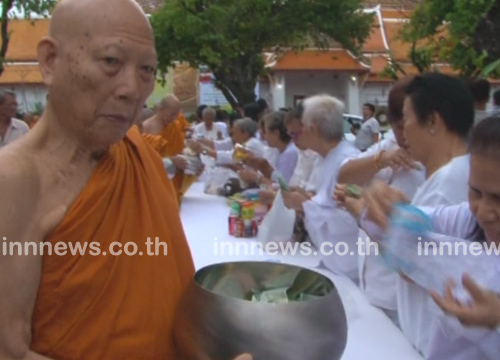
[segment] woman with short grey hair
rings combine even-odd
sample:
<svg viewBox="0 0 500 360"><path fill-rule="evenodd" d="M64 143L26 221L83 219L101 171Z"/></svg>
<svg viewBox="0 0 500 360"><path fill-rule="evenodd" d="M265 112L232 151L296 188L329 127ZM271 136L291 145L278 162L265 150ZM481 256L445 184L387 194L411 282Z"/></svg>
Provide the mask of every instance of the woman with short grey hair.
<svg viewBox="0 0 500 360"><path fill-rule="evenodd" d="M251 118L244 118L235 121L232 128L232 140L235 145L237 144L242 145L256 157L262 157L265 149L264 145L255 137L257 130L257 124ZM216 150L202 145L202 142L192 142L190 145L191 149L197 153L205 155L214 158L217 164L222 165L230 164L234 163L233 157L234 149L228 150Z"/></svg>
<svg viewBox="0 0 500 360"><path fill-rule="evenodd" d="M343 242L348 245L350 249L356 249L356 243L359 230L355 219L345 211L333 200L331 195L337 182L338 173L342 163L347 159L355 157L361 152L343 138L343 121L344 104L337 98L326 95L319 95L305 99L301 105L303 109L301 120L304 127L291 135L295 142L300 148L313 150L321 156L316 187L317 193L312 197L303 191L298 190L289 192L283 192L283 198L286 206L304 214L304 222L306 230L316 248L320 249L327 245L327 249L333 249L338 242ZM356 282L358 277L357 264L357 256L340 256L331 251L331 255L322 254L324 264L334 272L344 274Z"/></svg>

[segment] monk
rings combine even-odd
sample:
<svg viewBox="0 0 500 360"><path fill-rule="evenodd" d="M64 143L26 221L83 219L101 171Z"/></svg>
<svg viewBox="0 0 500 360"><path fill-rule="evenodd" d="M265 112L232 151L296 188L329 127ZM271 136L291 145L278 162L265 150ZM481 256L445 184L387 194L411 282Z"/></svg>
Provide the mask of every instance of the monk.
<svg viewBox="0 0 500 360"><path fill-rule="evenodd" d="M164 171L160 157L132 125L154 87L157 60L153 34L147 17L133 0L63 0L55 7L48 35L38 43L38 59L42 76L49 93L47 106L37 125L24 137L0 150L0 224L2 243L0 263L0 359L48 360L86 359L178 359L173 342L173 319L180 297L194 273L193 263L176 207L175 192ZM43 255L33 249L42 244ZM78 244L83 251L71 251Z"/></svg>
<svg viewBox="0 0 500 360"><path fill-rule="evenodd" d="M186 130L190 125L181 113L181 105L179 100L174 95L169 94L157 105L155 114L141 125L143 134L157 135L160 137L146 137L147 141L151 143L159 152L162 157L169 157L177 168L177 171L172 181L176 190L177 196L179 203L185 190L185 177L184 170L186 169L187 163L184 157L180 156L185 147L185 140Z"/></svg>

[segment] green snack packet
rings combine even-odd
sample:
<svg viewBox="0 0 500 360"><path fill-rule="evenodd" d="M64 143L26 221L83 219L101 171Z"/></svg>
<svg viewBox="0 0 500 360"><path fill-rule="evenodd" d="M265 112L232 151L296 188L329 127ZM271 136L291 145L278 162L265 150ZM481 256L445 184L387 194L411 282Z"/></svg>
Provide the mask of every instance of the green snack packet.
<svg viewBox="0 0 500 360"><path fill-rule="evenodd" d="M268 303L279 304L288 303L289 301L287 293L288 288L284 287L280 288L272 289L262 291L254 293L252 297L252 302Z"/></svg>
<svg viewBox="0 0 500 360"><path fill-rule="evenodd" d="M288 185L280 173L279 175L278 173L277 177L277 181L279 185L281 190L284 191L290 191L290 189Z"/></svg>
<svg viewBox="0 0 500 360"><path fill-rule="evenodd" d="M350 184L349 183L346 187L346 194L350 197L352 197L358 199L362 197L362 190L358 186Z"/></svg>

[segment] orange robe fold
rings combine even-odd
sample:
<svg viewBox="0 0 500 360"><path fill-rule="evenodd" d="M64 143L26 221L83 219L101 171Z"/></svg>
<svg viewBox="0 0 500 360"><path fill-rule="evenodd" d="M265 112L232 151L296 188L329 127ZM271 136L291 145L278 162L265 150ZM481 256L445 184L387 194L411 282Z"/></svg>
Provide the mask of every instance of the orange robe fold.
<svg viewBox="0 0 500 360"><path fill-rule="evenodd" d="M181 296L194 273L194 266L178 213L174 189L168 180L157 152L143 139L135 126L120 143L113 146L97 167L85 188L72 205L63 221L45 240L53 245L58 243L88 245L86 254L60 256L44 254L39 291L32 319L32 350L56 360L77 359L87 360L110 359L140 359L144 360L177 359L173 343L173 328L174 314ZM158 256L148 255L148 251L155 253L156 239L167 245L168 255L164 255L164 247L160 245ZM129 256L124 251L133 251L136 245L138 254ZM110 249L116 251L122 251L122 255L110 255ZM146 243L149 237L153 244L149 249ZM95 256L98 248L102 255Z"/></svg>

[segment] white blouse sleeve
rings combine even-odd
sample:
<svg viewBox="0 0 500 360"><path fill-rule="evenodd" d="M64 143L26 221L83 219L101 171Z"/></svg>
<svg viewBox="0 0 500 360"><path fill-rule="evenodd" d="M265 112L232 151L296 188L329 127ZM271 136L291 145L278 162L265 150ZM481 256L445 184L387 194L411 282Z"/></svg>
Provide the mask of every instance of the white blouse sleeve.
<svg viewBox="0 0 500 360"><path fill-rule="evenodd" d="M437 233L444 234L454 237L464 239L470 238L477 226L477 222L470 210L468 201L460 204L451 206L427 207L418 207L431 218L433 225L433 231Z"/></svg>

